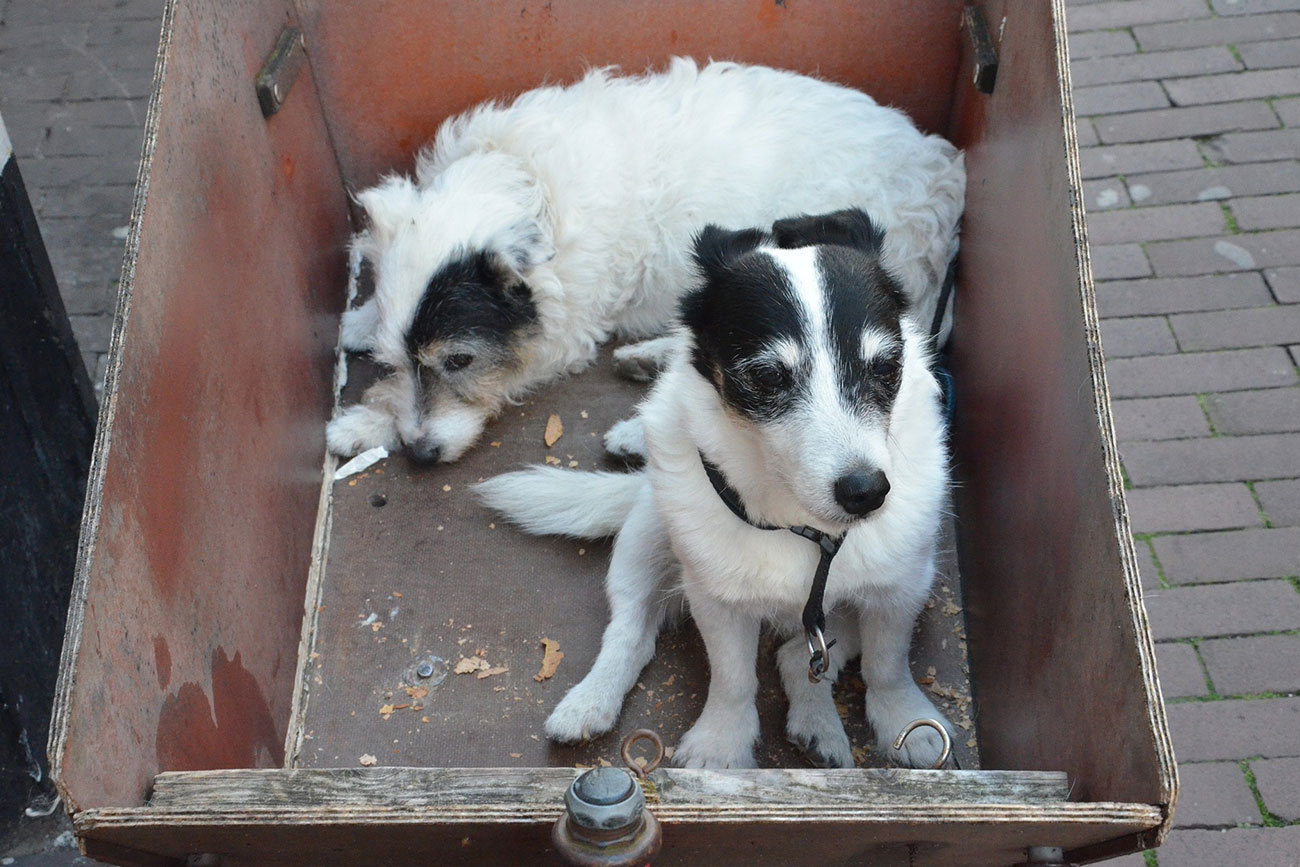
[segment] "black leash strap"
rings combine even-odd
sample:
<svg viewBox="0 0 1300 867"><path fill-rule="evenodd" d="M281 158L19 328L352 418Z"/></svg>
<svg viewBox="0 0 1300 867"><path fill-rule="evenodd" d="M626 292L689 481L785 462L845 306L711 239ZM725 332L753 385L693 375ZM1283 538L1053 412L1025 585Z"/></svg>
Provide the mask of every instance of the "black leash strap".
<svg viewBox="0 0 1300 867"><path fill-rule="evenodd" d="M844 536L833 537L815 528L801 525L784 528L755 521L748 515L738 494L727 482L720 469L700 453L700 457L708 478L718 496L735 516L756 529L772 531L785 529L818 545L820 555L809 596L801 616L810 654L809 681L817 684L829 668L829 649L835 644L835 640L827 642L824 635L825 619L823 608L824 593L832 561L842 545Z"/></svg>

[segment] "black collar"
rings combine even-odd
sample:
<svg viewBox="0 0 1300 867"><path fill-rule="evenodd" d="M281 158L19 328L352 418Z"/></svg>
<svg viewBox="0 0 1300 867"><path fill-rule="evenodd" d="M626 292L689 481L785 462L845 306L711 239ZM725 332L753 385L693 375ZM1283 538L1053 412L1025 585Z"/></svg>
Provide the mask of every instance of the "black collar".
<svg viewBox="0 0 1300 867"><path fill-rule="evenodd" d="M812 527L803 525L780 527L758 522L750 518L737 492L727 482L721 470L700 452L700 457L707 476L719 497L734 515L754 528L767 531L787 530L818 545L820 556L807 602L801 615L810 653L809 680L817 684L829 666L829 649L836 641L826 642L824 635L825 621L823 606L825 587L832 561L843 543L844 535L832 536Z"/></svg>

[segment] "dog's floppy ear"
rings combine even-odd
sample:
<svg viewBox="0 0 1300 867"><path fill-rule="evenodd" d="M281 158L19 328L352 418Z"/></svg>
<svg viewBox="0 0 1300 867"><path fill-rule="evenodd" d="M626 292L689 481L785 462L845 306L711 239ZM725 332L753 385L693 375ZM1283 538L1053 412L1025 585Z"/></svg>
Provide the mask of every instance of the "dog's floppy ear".
<svg viewBox="0 0 1300 867"><path fill-rule="evenodd" d="M787 249L824 244L852 247L868 254L878 254L884 238L883 230L875 225L864 211L855 208L819 215L793 217L777 221L773 224L772 233L779 247Z"/></svg>
<svg viewBox="0 0 1300 867"><path fill-rule="evenodd" d="M740 256L755 249L769 239L766 233L760 229L728 230L712 224L706 226L697 234L694 244L694 259L706 275L713 274L724 268Z"/></svg>
<svg viewBox="0 0 1300 867"><path fill-rule="evenodd" d="M550 233L545 229L543 220L530 218L519 222L498 234L491 245L505 265L521 276L537 266L551 260L556 254L556 249Z"/></svg>
<svg viewBox="0 0 1300 867"><path fill-rule="evenodd" d="M419 193L415 186L408 178L398 175L386 176L378 185L361 191L355 195L356 202L364 209L367 217L369 237L375 246L381 247L386 245L404 222L412 219L418 206Z"/></svg>

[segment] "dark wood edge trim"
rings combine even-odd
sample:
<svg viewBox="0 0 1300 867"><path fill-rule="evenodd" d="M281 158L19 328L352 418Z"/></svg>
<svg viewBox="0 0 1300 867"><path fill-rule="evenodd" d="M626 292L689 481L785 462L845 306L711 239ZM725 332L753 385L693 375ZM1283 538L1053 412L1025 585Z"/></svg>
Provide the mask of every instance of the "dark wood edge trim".
<svg viewBox="0 0 1300 867"><path fill-rule="evenodd" d="M1101 341L1087 230L1069 61L1065 0L1051 0L1060 97L1078 267L1078 276L1099 425L1117 536L1123 561L1126 596L1141 666L1149 722L1160 773L1161 800L1165 815L1155 841L1157 845L1164 840L1170 827L1179 787L1177 768L1161 691L1156 671L1155 654L1148 615L1145 608L1121 472L1121 466L1110 405L1110 395Z"/></svg>
<svg viewBox="0 0 1300 867"><path fill-rule="evenodd" d="M120 279L103 394L84 503L76 567L54 700L51 728L47 748L52 776L65 808L72 814L78 810L77 796L64 785L62 762L69 734L71 702L86 610L88 586L100 516L105 470L111 446L111 433L118 403L117 384L140 244L142 222L148 199L148 188L160 121L160 106L175 21L178 0L167 0L163 14L150 98Z"/></svg>

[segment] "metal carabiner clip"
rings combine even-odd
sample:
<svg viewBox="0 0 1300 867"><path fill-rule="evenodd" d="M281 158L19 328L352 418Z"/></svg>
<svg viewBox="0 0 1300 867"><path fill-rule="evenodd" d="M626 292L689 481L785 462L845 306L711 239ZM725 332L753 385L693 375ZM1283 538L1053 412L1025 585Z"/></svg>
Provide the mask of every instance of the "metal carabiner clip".
<svg viewBox="0 0 1300 867"><path fill-rule="evenodd" d="M930 768L936 770L943 768L951 754L952 748L951 738L945 726L936 720L928 718L912 720L905 726L894 741L893 746L895 751L901 750L907 737L918 727L929 727L938 732L942 740L943 748L938 758Z"/></svg>
<svg viewBox="0 0 1300 867"><path fill-rule="evenodd" d="M810 657L808 676L811 683L820 683L823 675L830 668L829 649L835 644L833 640L828 644L821 629L818 627L806 630L806 639Z"/></svg>

